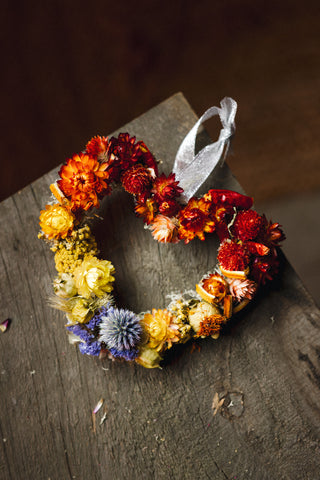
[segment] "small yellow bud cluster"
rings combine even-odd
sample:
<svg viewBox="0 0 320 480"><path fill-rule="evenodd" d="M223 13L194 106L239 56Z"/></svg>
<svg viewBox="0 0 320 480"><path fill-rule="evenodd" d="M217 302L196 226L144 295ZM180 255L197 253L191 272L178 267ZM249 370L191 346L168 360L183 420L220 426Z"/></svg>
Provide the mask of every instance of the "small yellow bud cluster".
<svg viewBox="0 0 320 480"><path fill-rule="evenodd" d="M55 243L55 245L51 248L55 253L55 260L56 270L60 273L73 273L76 268L80 266L86 254L89 255L96 256L98 252L97 244L88 225L85 225L84 227L74 230L68 238Z"/></svg>

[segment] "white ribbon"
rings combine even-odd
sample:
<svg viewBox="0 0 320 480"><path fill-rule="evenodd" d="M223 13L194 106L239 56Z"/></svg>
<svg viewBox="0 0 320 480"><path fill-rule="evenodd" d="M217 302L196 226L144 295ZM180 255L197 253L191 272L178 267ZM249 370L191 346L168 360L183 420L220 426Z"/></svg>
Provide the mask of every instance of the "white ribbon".
<svg viewBox="0 0 320 480"><path fill-rule="evenodd" d="M177 153L174 164L173 171L181 187L184 191L180 198L185 204L191 198L205 181L218 164L221 159L223 163L229 148L231 138L234 134L235 130L235 124L234 122L237 109L237 105L236 101L226 96L220 103L221 107L210 107L201 117L187 135L181 144ZM198 129L202 123L216 115L219 115L223 127L220 132L219 138L216 142L206 146L195 156L195 145Z"/></svg>

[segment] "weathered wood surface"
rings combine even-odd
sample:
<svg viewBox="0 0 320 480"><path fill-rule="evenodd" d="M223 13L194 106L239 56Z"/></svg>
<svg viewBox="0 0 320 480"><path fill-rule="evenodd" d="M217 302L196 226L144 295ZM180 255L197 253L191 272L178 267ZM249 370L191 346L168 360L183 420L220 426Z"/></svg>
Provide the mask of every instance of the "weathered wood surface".
<svg viewBox="0 0 320 480"><path fill-rule="evenodd" d="M171 364L162 370L147 370L141 367L107 361L103 363L82 355L67 343L63 315L47 306L46 297L51 291L51 281L55 274L52 254L45 244L37 239L39 211L48 200L50 183L56 178L56 169L1 204L1 321L10 316L12 322L10 330L0 336L0 479L216 479L316 479L320 477L320 408L320 331L319 312L290 265L285 262L283 275L277 286L270 289L239 317L226 334L217 341L209 340L201 342L201 350L191 354L189 345L174 355ZM217 243L213 236L205 242L195 241L188 245L158 245L134 215L131 198L123 192L117 192L103 202L103 221L97 221L96 230L104 257L112 260L116 267L116 285L119 304L137 311L164 306L168 303L167 294L173 290L193 288L195 281L214 265ZM179 144L196 119L185 99L179 93L121 129L142 138L158 158L163 160L163 169L169 171ZM214 180L215 187L242 189L225 166ZM96 434L92 427L91 411L100 398L104 398L107 409L107 420L100 426L101 410L97 416ZM220 403L218 410L211 408Z"/></svg>

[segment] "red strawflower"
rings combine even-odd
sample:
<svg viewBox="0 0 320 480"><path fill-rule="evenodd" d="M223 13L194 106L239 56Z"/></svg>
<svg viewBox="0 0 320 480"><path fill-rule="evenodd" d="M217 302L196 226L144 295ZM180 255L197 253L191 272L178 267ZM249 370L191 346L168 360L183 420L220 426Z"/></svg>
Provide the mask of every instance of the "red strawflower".
<svg viewBox="0 0 320 480"><path fill-rule="evenodd" d="M220 265L224 270L231 271L245 271L249 264L250 256L246 249L242 243L238 243L234 240L226 239L221 244L218 253L218 261Z"/></svg>
<svg viewBox="0 0 320 480"><path fill-rule="evenodd" d="M279 264L280 264L277 253L275 247L270 254L266 256L262 257L256 257L253 262L250 273L253 279L259 284L264 284L268 281L273 279L277 275L279 271Z"/></svg>
<svg viewBox="0 0 320 480"><path fill-rule="evenodd" d="M75 155L67 161L66 165L62 166L59 172L61 179L57 182L59 187L63 193L70 201L72 211L82 210L86 211L93 207L98 207L99 203L98 199L107 194L110 190L108 183L110 174L106 171L107 163L101 163L85 154L81 153L79 155Z"/></svg>
<svg viewBox="0 0 320 480"><path fill-rule="evenodd" d="M156 177L158 174L158 168L157 163L155 158L143 141L139 141L136 145L136 150L135 154L138 160L137 161L142 164L154 170L154 173Z"/></svg>
<svg viewBox="0 0 320 480"><path fill-rule="evenodd" d="M146 168L140 164L136 164L129 168L128 170L124 171L121 177L121 181L126 191L132 194L137 195L142 195L150 190L151 182L151 178L150 173L147 168Z"/></svg>
<svg viewBox="0 0 320 480"><path fill-rule="evenodd" d="M232 227L232 234L237 238L243 241L253 240L256 239L260 232L262 227L263 221L262 217L254 210L247 210L238 213Z"/></svg>
<svg viewBox="0 0 320 480"><path fill-rule="evenodd" d="M274 247L279 246L280 242L284 241L286 237L284 233L280 227L282 226L278 223L272 223L272 221L267 221L267 220L264 214L262 217L263 226L260 235L262 241L271 247Z"/></svg>
<svg viewBox="0 0 320 480"><path fill-rule="evenodd" d="M194 197L189 200L187 205L179 213L179 220L180 224L179 231L179 237L187 243L195 238L196 236L203 240L205 239L204 232L213 232L215 228L215 221L210 218L209 213L210 204L203 199L197 199Z"/></svg>
<svg viewBox="0 0 320 480"><path fill-rule="evenodd" d="M261 243L250 241L246 241L248 242L245 242L246 249L252 254L256 256L264 256L270 253L270 248L265 245Z"/></svg>
<svg viewBox="0 0 320 480"><path fill-rule="evenodd" d="M101 161L106 161L108 157L109 143L109 141L107 137L101 136L95 136L87 143L86 148L86 153L90 156Z"/></svg>
<svg viewBox="0 0 320 480"><path fill-rule="evenodd" d="M159 177L157 177L153 184L152 193L154 193L154 196L158 203L161 203L162 201L175 199L177 197L183 192L182 188L178 186L179 181L175 181L175 174L171 172L167 178L164 173Z"/></svg>
<svg viewBox="0 0 320 480"><path fill-rule="evenodd" d="M167 200L162 202L159 206L159 212L164 215L170 217L176 215L179 210L180 210L181 206L175 200L171 200L169 199Z"/></svg>
<svg viewBox="0 0 320 480"><path fill-rule="evenodd" d="M136 142L136 137L132 137L127 133L120 133L118 138L113 137L110 139L109 154L112 161L113 178L117 181L122 171L126 170L136 163L138 163L154 170L155 176L157 173L157 165L155 159L144 143L145 142Z"/></svg>

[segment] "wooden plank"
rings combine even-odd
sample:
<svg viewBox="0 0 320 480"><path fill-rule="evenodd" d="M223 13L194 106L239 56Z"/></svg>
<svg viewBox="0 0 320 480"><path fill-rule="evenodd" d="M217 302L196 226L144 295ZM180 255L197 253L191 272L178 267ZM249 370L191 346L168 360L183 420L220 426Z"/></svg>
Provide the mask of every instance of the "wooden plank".
<svg viewBox="0 0 320 480"><path fill-rule="evenodd" d="M295 273L285 260L282 278L233 322L228 332L217 341L209 340L201 342L201 351L190 354L190 346L178 351L166 369L151 371L135 366L84 357L67 342L63 315L49 308L46 301L55 274L52 254L43 242L37 239L39 211L49 198L49 185L56 177L56 169L1 204L1 302L3 319L12 318L11 330L0 336L0 479L209 479L257 478L262 479L317 479L320 465L319 446L320 332L319 312ZM102 203L103 221L96 221L95 229L103 255L115 264L119 305L138 311L167 305L166 295L172 290L194 288L195 281L214 265L217 243L214 237L187 245L158 245L133 214L131 197L119 190ZM121 129L142 138L158 158L163 159L163 171L169 171L179 144L196 119L184 97L179 93ZM225 165L211 181L217 187L242 189ZM101 397L108 411L105 422L100 426L101 410L97 415L96 433L92 427L91 411ZM204 133L201 141L208 141Z"/></svg>

